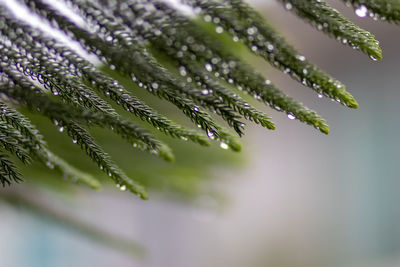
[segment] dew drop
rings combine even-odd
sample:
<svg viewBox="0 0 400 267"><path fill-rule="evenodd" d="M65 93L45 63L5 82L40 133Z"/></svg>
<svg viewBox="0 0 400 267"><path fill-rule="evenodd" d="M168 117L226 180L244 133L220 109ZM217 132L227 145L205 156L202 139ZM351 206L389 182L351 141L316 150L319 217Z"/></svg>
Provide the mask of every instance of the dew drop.
<svg viewBox="0 0 400 267"><path fill-rule="evenodd" d="M211 22L212 18L210 15L205 15L204 17L204 21L209 22Z"/></svg>
<svg viewBox="0 0 400 267"><path fill-rule="evenodd" d="M59 132L63 132L64 131L64 127L62 126L58 128L58 130Z"/></svg>
<svg viewBox="0 0 400 267"><path fill-rule="evenodd" d="M74 139L72 140L73 144L77 144L78 140L77 142L77 139Z"/></svg>
<svg viewBox="0 0 400 267"><path fill-rule="evenodd" d="M287 10L291 10L293 7L291 3L286 3L285 6L286 11Z"/></svg>
<svg viewBox="0 0 400 267"><path fill-rule="evenodd" d="M154 82L151 84L151 85L154 90L157 90L159 87L158 83Z"/></svg>
<svg viewBox="0 0 400 267"><path fill-rule="evenodd" d="M251 27L247 29L247 33L250 35L252 35L256 33L257 32L257 28L255 27Z"/></svg>
<svg viewBox="0 0 400 267"><path fill-rule="evenodd" d="M126 185L122 185L122 187L121 185L119 189L122 191L126 191Z"/></svg>
<svg viewBox="0 0 400 267"><path fill-rule="evenodd" d="M306 60L305 56L301 55L297 55L296 57L299 61L303 61L302 62Z"/></svg>
<svg viewBox="0 0 400 267"><path fill-rule="evenodd" d="M208 63L205 64L205 69L209 72L213 71L212 70L212 65Z"/></svg>
<svg viewBox="0 0 400 267"><path fill-rule="evenodd" d="M228 149L229 147L226 143L222 142L221 141L220 146L222 149Z"/></svg>
<svg viewBox="0 0 400 267"><path fill-rule="evenodd" d="M220 26L218 26L215 28L215 32L219 34L223 33L224 29Z"/></svg>
<svg viewBox="0 0 400 267"><path fill-rule="evenodd" d="M49 160L46 164L47 167L51 169L55 168L54 167L54 166Z"/></svg>
<svg viewBox="0 0 400 267"><path fill-rule="evenodd" d="M288 114L287 117L291 120L293 120L297 118L292 114Z"/></svg>
<svg viewBox="0 0 400 267"><path fill-rule="evenodd" d="M355 10L355 14L360 17L365 17L367 15L368 11L366 7L367 6L361 5Z"/></svg>
<svg viewBox="0 0 400 267"><path fill-rule="evenodd" d="M372 58L373 61L377 61L377 58L371 55L369 56L371 60Z"/></svg>
<svg viewBox="0 0 400 267"><path fill-rule="evenodd" d="M209 130L207 130L207 135L210 139L214 139L214 133Z"/></svg>
<svg viewBox="0 0 400 267"><path fill-rule="evenodd" d="M202 95L208 95L209 94L209 90L207 89L202 89L201 91Z"/></svg>
<svg viewBox="0 0 400 267"><path fill-rule="evenodd" d="M59 92L57 91L53 91L53 95L55 96L59 95Z"/></svg>
<svg viewBox="0 0 400 267"><path fill-rule="evenodd" d="M187 74L185 67L180 67L179 70L180 75L182 76L186 76Z"/></svg>
<svg viewBox="0 0 400 267"><path fill-rule="evenodd" d="M321 94L316 95L319 97L317 98L321 98L319 99L323 98L323 95Z"/></svg>

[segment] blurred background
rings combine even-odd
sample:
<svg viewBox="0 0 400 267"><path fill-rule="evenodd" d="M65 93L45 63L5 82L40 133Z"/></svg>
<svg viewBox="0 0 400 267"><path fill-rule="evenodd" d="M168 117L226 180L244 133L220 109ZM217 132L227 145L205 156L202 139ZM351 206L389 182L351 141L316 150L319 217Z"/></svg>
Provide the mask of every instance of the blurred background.
<svg viewBox="0 0 400 267"><path fill-rule="evenodd" d="M122 267L191 267L210 266L329 267L400 267L400 196L399 153L400 47L400 27L366 18L359 18L340 1L328 1L357 24L374 34L381 44L384 59L379 62L372 61L367 56L323 35L273 1L250 1L277 29L311 61L344 83L360 104L359 110L351 110L325 98L319 99L315 93L259 60L252 63L280 88L326 118L331 127L331 133L327 136L312 128L261 105L256 105L272 116L277 125L275 132L248 123L243 143L243 151L239 154L217 148L205 149L168 140L176 152L177 162L172 165L138 152L124 152L126 145L108 132L95 132L98 140L128 174L132 173L153 189L147 202L111 187L98 192L78 187L57 188L60 183L44 168L25 169L26 183L18 186L27 198L28 205L9 199L0 203L0 266L9 267L115 266ZM50 145L66 152L62 156L72 162L86 164L95 172L96 167L83 157L66 137L53 130L47 135ZM30 176L54 182L47 189L29 183ZM39 118L31 117L36 124L44 123ZM130 248L124 247L124 242L130 242ZM54 216L44 215L48 209ZM148 175L149 167L155 170Z"/></svg>

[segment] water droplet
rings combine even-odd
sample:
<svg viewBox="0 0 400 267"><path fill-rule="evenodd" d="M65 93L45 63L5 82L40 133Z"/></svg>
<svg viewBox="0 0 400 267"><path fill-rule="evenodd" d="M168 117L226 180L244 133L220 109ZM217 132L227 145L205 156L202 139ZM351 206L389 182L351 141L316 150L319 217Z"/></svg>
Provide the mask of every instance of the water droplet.
<svg viewBox="0 0 400 267"><path fill-rule="evenodd" d="M185 67L180 67L179 70L180 75L182 76L186 76L187 74Z"/></svg>
<svg viewBox="0 0 400 267"><path fill-rule="evenodd" d="M226 143L222 142L221 141L220 146L222 149L228 149L229 147Z"/></svg>
<svg viewBox="0 0 400 267"><path fill-rule="evenodd" d="M59 92L57 91L53 91L53 95L55 96L59 95Z"/></svg>
<svg viewBox="0 0 400 267"><path fill-rule="evenodd" d="M214 139L214 133L209 130L207 130L207 135L210 139Z"/></svg>
<svg viewBox="0 0 400 267"><path fill-rule="evenodd" d="M204 21L209 22L211 22L212 18L210 15L205 15L204 17Z"/></svg>
<svg viewBox="0 0 400 267"><path fill-rule="evenodd" d="M316 95L319 97L317 98L323 98L323 95L321 94Z"/></svg>
<svg viewBox="0 0 400 267"><path fill-rule="evenodd" d="M218 26L215 28L215 32L219 34L223 33L224 29L220 26Z"/></svg>
<svg viewBox="0 0 400 267"><path fill-rule="evenodd" d="M122 185L121 187L120 185L120 190L123 191L127 190L126 189L126 185Z"/></svg>
<svg viewBox="0 0 400 267"><path fill-rule="evenodd" d="M303 61L302 62L306 60L305 56L301 55L297 55L296 57L299 61Z"/></svg>
<svg viewBox="0 0 400 267"><path fill-rule="evenodd" d="M365 7L367 6L361 5L355 10L355 14L360 17L365 17L367 14L368 13L368 9Z"/></svg>
<svg viewBox="0 0 400 267"><path fill-rule="evenodd" d="M252 35L256 33L257 32L257 28L255 27L251 27L247 29L247 33L250 35Z"/></svg>
<svg viewBox="0 0 400 267"><path fill-rule="evenodd" d="M151 85L154 90L157 90L159 87L158 83L154 82L151 84Z"/></svg>
<svg viewBox="0 0 400 267"><path fill-rule="evenodd" d="M208 95L209 94L209 90L207 89L202 89L201 91L202 95Z"/></svg>
<svg viewBox="0 0 400 267"><path fill-rule="evenodd" d="M377 58L371 55L369 56L371 60L372 58L373 61L377 61Z"/></svg>
<svg viewBox="0 0 400 267"><path fill-rule="evenodd" d="M297 118L292 114L289 113L287 116L290 120L293 120Z"/></svg>
<svg viewBox="0 0 400 267"><path fill-rule="evenodd" d="M73 144L77 144L78 140L77 142L77 139L74 139L72 140Z"/></svg>
<svg viewBox="0 0 400 267"><path fill-rule="evenodd" d="M212 65L208 63L205 64L205 69L209 72L213 71L212 70Z"/></svg>
<svg viewBox="0 0 400 267"><path fill-rule="evenodd" d="M58 128L58 130L59 132L63 132L64 131L64 127L62 126Z"/></svg>
<svg viewBox="0 0 400 267"><path fill-rule="evenodd" d="M194 107L193 109L196 113L197 111L198 113L199 109L198 107Z"/></svg>
<svg viewBox="0 0 400 267"><path fill-rule="evenodd" d="M286 11L287 10L291 10L293 7L291 3L286 3L285 6Z"/></svg>
<svg viewBox="0 0 400 267"><path fill-rule="evenodd" d="M55 168L54 167L54 166L49 160L46 164L47 167L51 169Z"/></svg>

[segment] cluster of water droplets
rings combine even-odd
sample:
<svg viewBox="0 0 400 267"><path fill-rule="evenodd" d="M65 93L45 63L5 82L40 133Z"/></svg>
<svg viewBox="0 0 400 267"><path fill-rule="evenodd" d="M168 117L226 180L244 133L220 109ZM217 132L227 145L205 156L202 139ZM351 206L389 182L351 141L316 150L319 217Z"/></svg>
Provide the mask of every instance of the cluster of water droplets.
<svg viewBox="0 0 400 267"><path fill-rule="evenodd" d="M123 185L120 184L116 184L116 187L120 189L118 190L125 191L127 190L127 186L122 184Z"/></svg>
<svg viewBox="0 0 400 267"><path fill-rule="evenodd" d="M369 17L373 19L373 20L392 21L396 22L400 21L400 9L397 7L394 8L390 2L390 1L385 2L387 3L380 3L376 4L372 3L367 3L377 10L375 12L364 4L362 2L358 3L355 1L347 1L346 4L349 7L353 5L355 9L354 11L357 16L362 18L367 17Z"/></svg>

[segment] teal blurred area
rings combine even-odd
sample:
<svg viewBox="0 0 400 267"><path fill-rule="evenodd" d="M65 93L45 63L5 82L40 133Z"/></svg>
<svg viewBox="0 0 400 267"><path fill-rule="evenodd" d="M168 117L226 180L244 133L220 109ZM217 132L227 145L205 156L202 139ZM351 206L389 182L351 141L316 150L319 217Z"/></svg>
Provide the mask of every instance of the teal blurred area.
<svg viewBox="0 0 400 267"><path fill-rule="evenodd" d="M232 156L228 151L199 149L194 161L183 144L178 150L177 165L192 166L188 180L181 178L167 178L164 187L155 187L150 201L142 201L130 195L107 188L100 192L71 188L71 194L50 192L35 188L39 199L58 199L50 204L56 211L76 217L80 222L92 225L113 235L123 237L143 245L147 250L147 256L141 259L92 241L79 232L61 226L56 222L8 205L0 204L0 266L9 267L98 266L135 267L198 267L202 266L235 267L247 266L254 267L395 267L400 266L400 178L399 172L400 90L400 27L357 17L340 2L329 1L348 17L374 34L381 43L384 59L375 63L366 56L323 35L277 5L258 1L260 11L264 9L266 18L281 31L310 60L344 83L360 104L359 110L351 110L327 99L319 99L316 94L263 63L256 62L257 67L283 90L323 115L331 126L331 133L327 136L306 125L288 119L286 115L258 106L273 116L278 128L273 132L250 124L243 140L244 150L240 156ZM143 177L147 168L152 167L152 158L137 156L137 163L119 152L124 146L122 142L114 145L107 143L108 134L100 132L97 137L127 172L138 171L138 177ZM174 176L174 166L154 164L158 174L155 179L186 176ZM65 157L76 164L85 163L84 159L65 153ZM53 146L64 147L59 134L54 140ZM144 176L143 182L154 181ZM180 191L179 197L170 197ZM201 169L202 164L211 168Z"/></svg>

